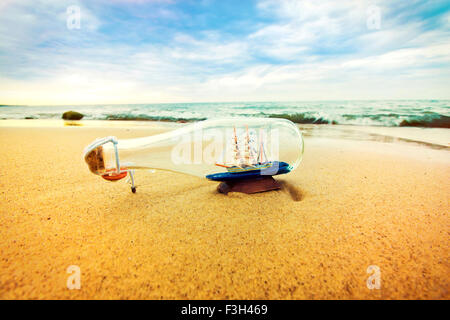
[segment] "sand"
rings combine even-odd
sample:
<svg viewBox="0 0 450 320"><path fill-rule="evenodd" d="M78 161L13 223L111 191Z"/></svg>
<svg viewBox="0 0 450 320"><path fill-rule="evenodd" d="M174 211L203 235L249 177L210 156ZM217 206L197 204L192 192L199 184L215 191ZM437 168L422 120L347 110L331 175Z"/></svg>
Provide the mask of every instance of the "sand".
<svg viewBox="0 0 450 320"><path fill-rule="evenodd" d="M139 128L95 128L77 127L55 128L0 128L0 236L0 299L330 299L450 299L449 264L449 221L450 162L448 149L437 150L416 144L307 137L304 161L295 172L278 178L283 184L283 190L250 195L232 193L227 196L215 192L217 184L200 178L163 171L137 173L138 192L132 195L126 182L110 183L90 173L82 159L82 149L95 138L113 134L121 138L144 136L163 130L150 126ZM69 265L78 265L81 271L81 290L69 290L66 285ZM370 290L366 284L369 265L379 266L381 273L381 288Z"/></svg>

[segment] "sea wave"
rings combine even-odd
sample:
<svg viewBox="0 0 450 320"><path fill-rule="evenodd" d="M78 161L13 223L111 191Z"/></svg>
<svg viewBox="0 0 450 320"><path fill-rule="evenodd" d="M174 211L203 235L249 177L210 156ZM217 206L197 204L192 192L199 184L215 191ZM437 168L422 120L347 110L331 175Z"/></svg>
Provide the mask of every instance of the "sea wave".
<svg viewBox="0 0 450 320"><path fill-rule="evenodd" d="M269 114L268 117L273 118L281 118L289 120L295 123L304 124L338 124L337 121L332 120L328 120L321 117L317 117L311 116L307 114L297 113L293 114Z"/></svg>
<svg viewBox="0 0 450 320"><path fill-rule="evenodd" d="M208 118L185 118L181 117L159 116L154 116L142 114L126 114L122 113L120 114L110 114L105 116L104 119L99 119L102 120L113 120L136 121L153 121L174 122L192 122L205 120Z"/></svg>
<svg viewBox="0 0 450 320"><path fill-rule="evenodd" d="M450 128L450 100L410 100L406 101L380 100L378 101L327 101L305 102L244 102L222 103L135 104L66 106L38 106L34 107L20 106L2 106L0 110L0 119L61 119L61 115L68 110L74 110L84 115L83 120L153 121L176 122L189 122L228 117L259 117L284 118L300 124L341 124L350 125L396 127L400 126Z"/></svg>
<svg viewBox="0 0 450 320"><path fill-rule="evenodd" d="M440 128L450 128L450 118L449 116L441 115L435 115L431 116L429 115L425 115L422 117L405 120L402 120L399 125L399 126L404 127L419 127Z"/></svg>
<svg viewBox="0 0 450 320"><path fill-rule="evenodd" d="M283 118L299 124L339 124L362 125L367 124L389 126L412 127L444 128L450 128L450 117L436 113L428 114L421 116L413 116L393 114L358 115L350 115L346 114L341 117L337 117L334 119L329 119L322 117L314 117L309 114L295 113L293 114L271 114L267 117L276 118ZM344 117L344 121L340 120Z"/></svg>

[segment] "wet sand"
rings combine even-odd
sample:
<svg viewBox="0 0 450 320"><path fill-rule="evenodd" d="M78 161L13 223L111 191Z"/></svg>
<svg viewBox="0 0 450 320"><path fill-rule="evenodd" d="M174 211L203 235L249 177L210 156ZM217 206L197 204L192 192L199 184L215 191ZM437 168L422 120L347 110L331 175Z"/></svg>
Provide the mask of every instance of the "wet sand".
<svg viewBox="0 0 450 320"><path fill-rule="evenodd" d="M80 127L48 128L0 128L0 233L2 237L0 248L0 299L339 299L450 299L449 262L449 228L450 158L448 148L434 149L424 145L403 143L396 140L332 139L306 135L304 161L294 173L276 178L283 183L283 190L251 195L233 193L226 196L216 192L217 184L200 178L164 171L142 171L137 173L138 192L132 195L126 182L108 182L90 173L82 158L82 149L95 138L114 134L120 138L144 136L161 132L167 129L150 125L133 128L102 128ZM78 265L81 271L81 290L69 290L66 285L69 265ZM369 290L366 284L369 265L379 266L381 273L381 289Z"/></svg>

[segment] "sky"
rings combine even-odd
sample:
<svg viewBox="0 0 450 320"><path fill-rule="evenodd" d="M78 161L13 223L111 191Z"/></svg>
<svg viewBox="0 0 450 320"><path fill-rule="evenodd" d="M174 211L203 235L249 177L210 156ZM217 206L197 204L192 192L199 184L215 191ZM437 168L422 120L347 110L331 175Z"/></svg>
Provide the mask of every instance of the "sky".
<svg viewBox="0 0 450 320"><path fill-rule="evenodd" d="M450 99L450 5L449 1L340 0L305 1L297 0L112 0L85 1L67 0L0 0L0 104L29 105L44 105L248 101L355 100L396 99Z"/></svg>

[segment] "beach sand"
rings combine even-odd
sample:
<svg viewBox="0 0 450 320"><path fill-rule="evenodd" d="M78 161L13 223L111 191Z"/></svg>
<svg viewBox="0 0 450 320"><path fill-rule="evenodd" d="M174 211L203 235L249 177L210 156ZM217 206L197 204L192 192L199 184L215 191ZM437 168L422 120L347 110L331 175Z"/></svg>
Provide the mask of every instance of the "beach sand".
<svg viewBox="0 0 450 320"><path fill-rule="evenodd" d="M82 158L82 149L95 138L110 135L125 138L150 135L165 129L149 126L138 128L99 128L77 127L53 128L0 128L0 236L0 299L317 299L449 299L449 225L450 162L448 149L437 150L417 144L403 143L389 139L390 143L347 139L334 139L306 136L304 160L294 173L276 178L283 183L283 190L251 195L233 193L226 196L216 192L217 183L177 173L137 171L137 193L133 195L125 182L108 182L90 173ZM69 265L78 265L81 271L81 290L69 290L66 285ZM381 288L370 290L366 284L369 265L379 266L381 273Z"/></svg>

